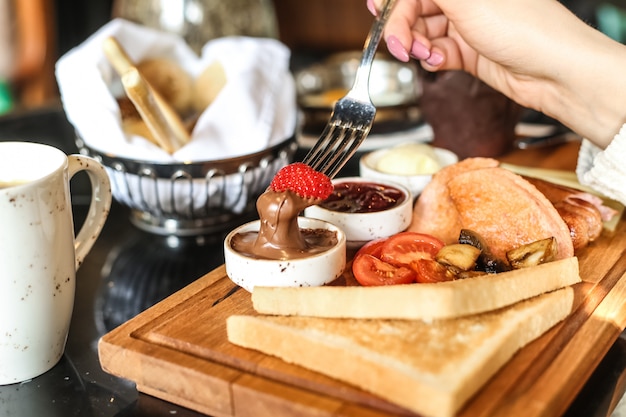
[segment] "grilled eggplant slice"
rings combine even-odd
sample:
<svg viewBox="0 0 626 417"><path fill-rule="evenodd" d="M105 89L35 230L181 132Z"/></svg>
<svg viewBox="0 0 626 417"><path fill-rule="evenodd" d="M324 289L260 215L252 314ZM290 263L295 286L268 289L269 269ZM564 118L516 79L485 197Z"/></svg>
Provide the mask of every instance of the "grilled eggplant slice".
<svg viewBox="0 0 626 417"><path fill-rule="evenodd" d="M502 259L495 257L482 237L477 233L468 229L462 229L460 233L458 242L461 244L468 244L478 248L481 252L476 261L476 269L482 271L489 273L498 273L508 271L512 269L506 259Z"/></svg>
<svg viewBox="0 0 626 417"><path fill-rule="evenodd" d="M555 236L526 244L510 250L506 254L507 259L512 268L517 269L539 265L539 264L552 261L556 259L558 248Z"/></svg>
<svg viewBox="0 0 626 417"><path fill-rule="evenodd" d="M481 253L481 250L474 246L467 244L450 244L445 246L435 255L435 260L456 272L467 271L474 269L476 265L476 262Z"/></svg>

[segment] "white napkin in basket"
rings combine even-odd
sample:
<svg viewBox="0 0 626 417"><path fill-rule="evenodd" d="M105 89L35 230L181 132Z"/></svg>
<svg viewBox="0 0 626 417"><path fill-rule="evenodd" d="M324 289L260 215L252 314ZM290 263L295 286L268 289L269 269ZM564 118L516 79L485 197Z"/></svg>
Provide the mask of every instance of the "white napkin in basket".
<svg viewBox="0 0 626 417"><path fill-rule="evenodd" d="M294 134L297 110L294 81L289 69L290 52L281 42L272 39L239 37L220 38L206 43L199 58L179 36L138 25L122 19L114 19L91 36L84 42L61 57L56 64L56 77L66 115L86 144L97 150L123 157L154 162L193 162L228 158L260 151L283 141ZM114 35L134 62L151 57L169 57L174 59L195 78L208 65L217 59L225 69L227 83L216 99L201 115L192 133L192 141L171 155L142 137L126 135L122 130L120 111L111 89L117 87L123 95L118 76L106 58L102 49L103 39Z"/></svg>

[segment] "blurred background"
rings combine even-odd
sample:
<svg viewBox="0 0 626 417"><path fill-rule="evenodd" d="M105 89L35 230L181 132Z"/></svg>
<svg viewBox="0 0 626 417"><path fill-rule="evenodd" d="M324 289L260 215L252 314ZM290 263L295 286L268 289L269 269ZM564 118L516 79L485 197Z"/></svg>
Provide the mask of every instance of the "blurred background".
<svg viewBox="0 0 626 417"><path fill-rule="evenodd" d="M296 59L305 55L312 59L331 53L349 50L360 50L371 21L363 0L240 0L91 0L87 2L82 0L0 0L0 114L44 105L58 101L58 93L54 76L54 64L59 57L73 47L79 44L114 16L121 16L137 22L183 34L191 44L200 44L214 36L236 34L277 37L291 48ZM626 5L623 0L561 0L564 4L590 24L597 27L608 35L622 42L626 41Z"/></svg>

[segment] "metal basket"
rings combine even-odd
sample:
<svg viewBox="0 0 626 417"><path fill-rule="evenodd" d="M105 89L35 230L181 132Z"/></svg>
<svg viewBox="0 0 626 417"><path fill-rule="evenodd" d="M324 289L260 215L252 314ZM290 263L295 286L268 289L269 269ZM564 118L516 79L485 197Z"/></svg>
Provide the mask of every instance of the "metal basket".
<svg viewBox="0 0 626 417"><path fill-rule="evenodd" d="M154 233L164 235L190 236L215 233L231 229L256 215L256 199L267 187L278 169L292 162L297 148L295 138L290 138L268 149L251 154L227 159L187 163L156 163L125 158L94 150L78 137L77 144L81 153L93 157L104 165L111 179L113 197L120 203L131 208L131 222L141 229Z"/></svg>

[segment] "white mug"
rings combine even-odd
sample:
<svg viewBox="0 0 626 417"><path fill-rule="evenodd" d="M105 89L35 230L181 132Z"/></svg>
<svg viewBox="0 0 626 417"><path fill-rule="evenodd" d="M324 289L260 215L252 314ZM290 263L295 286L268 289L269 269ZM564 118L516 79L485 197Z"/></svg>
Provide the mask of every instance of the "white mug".
<svg viewBox="0 0 626 417"><path fill-rule="evenodd" d="M22 382L42 374L55 366L63 355L74 305L75 273L99 235L109 212L111 201L110 183L104 167L93 159L78 155L67 155L58 149L47 145L27 142L0 142L0 385ZM86 171L90 180L92 191L90 208L84 223L75 238L69 181L78 171Z"/></svg>

